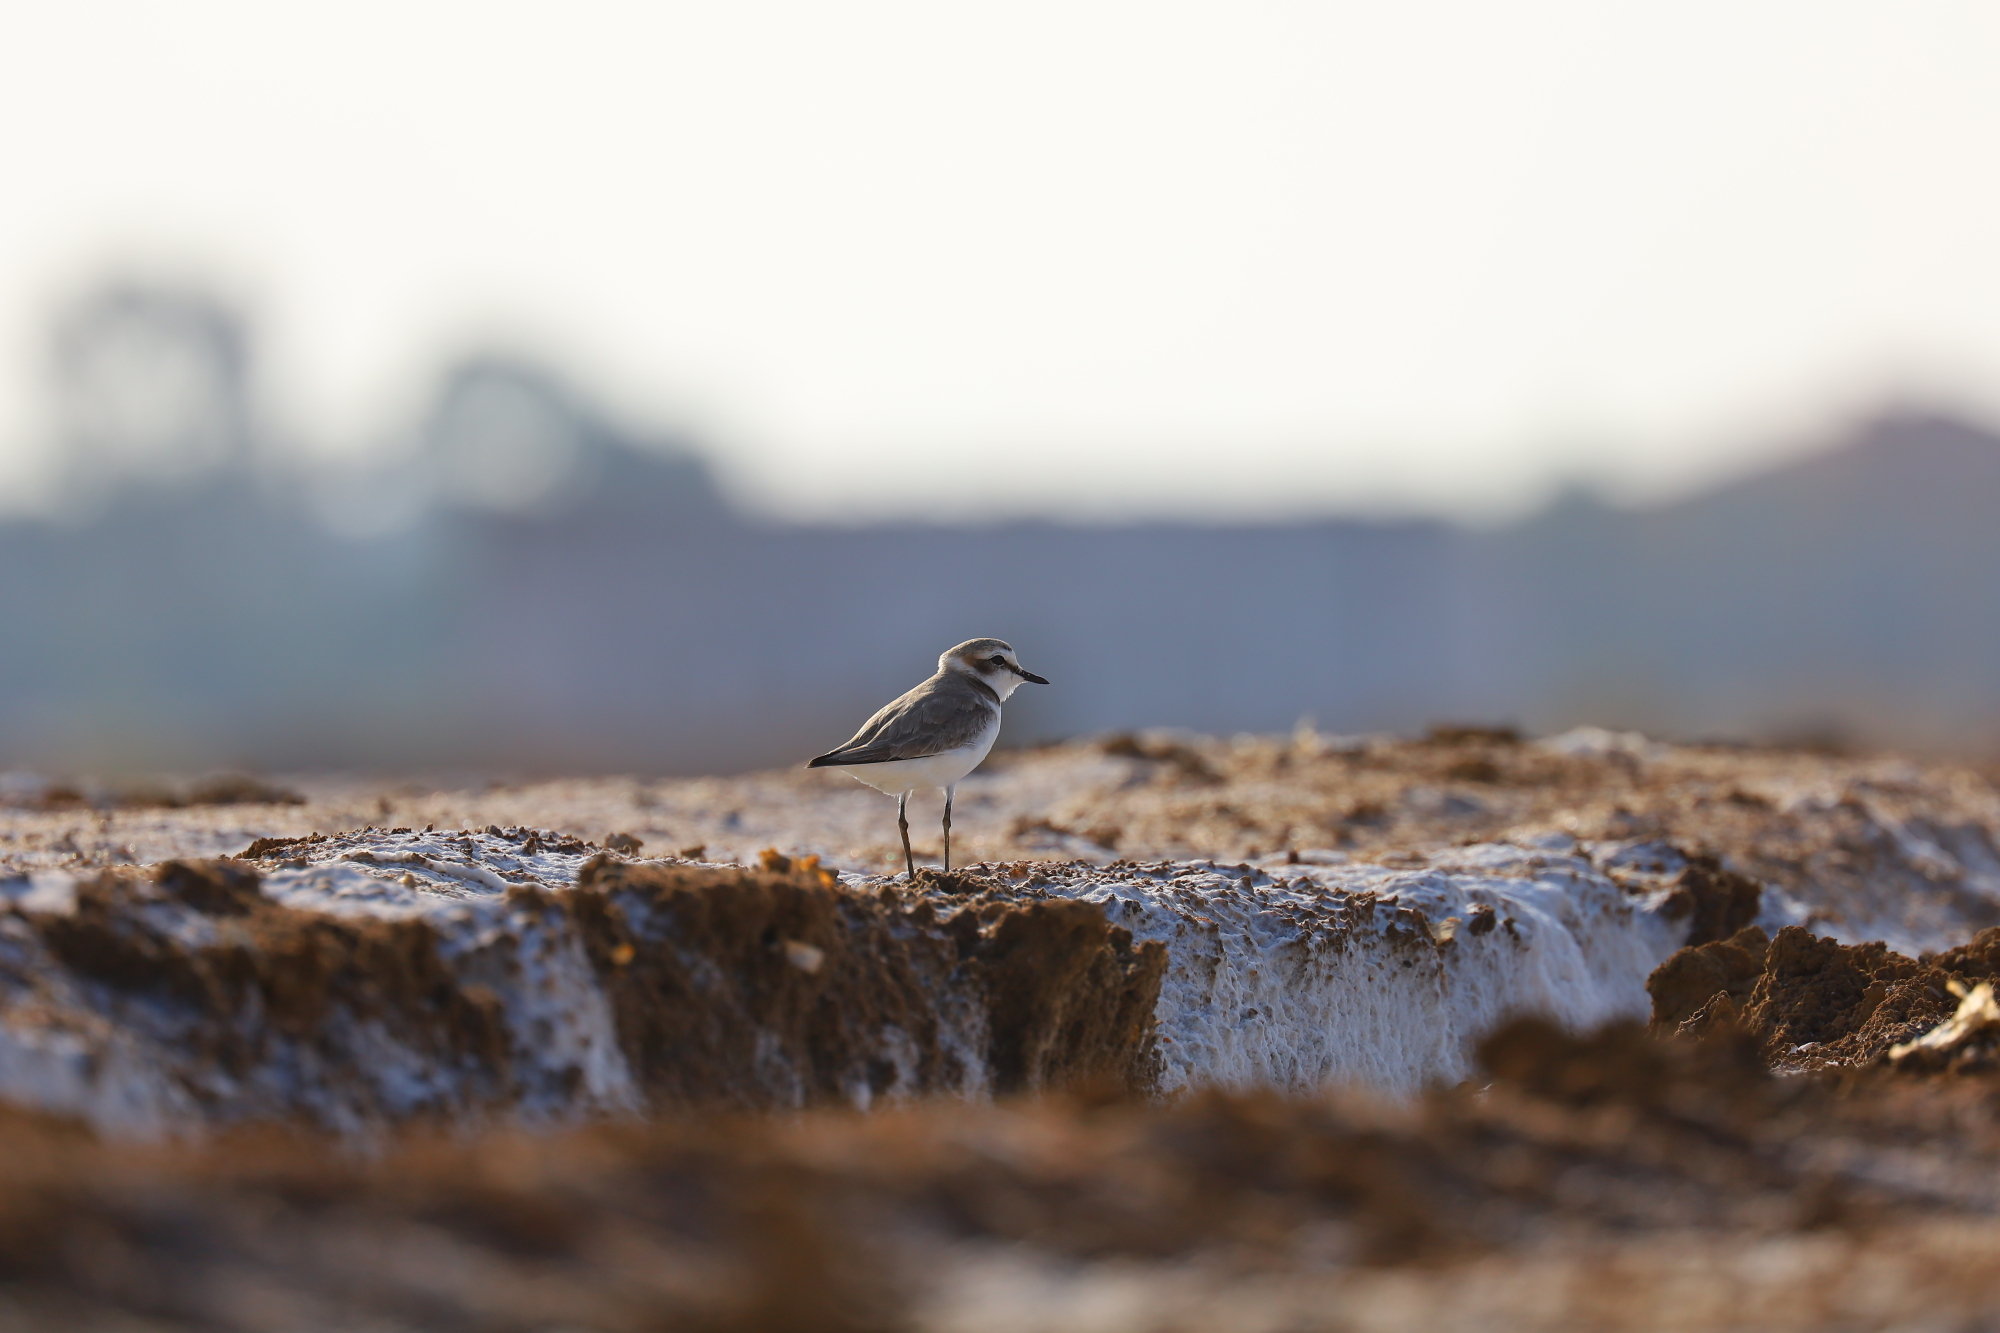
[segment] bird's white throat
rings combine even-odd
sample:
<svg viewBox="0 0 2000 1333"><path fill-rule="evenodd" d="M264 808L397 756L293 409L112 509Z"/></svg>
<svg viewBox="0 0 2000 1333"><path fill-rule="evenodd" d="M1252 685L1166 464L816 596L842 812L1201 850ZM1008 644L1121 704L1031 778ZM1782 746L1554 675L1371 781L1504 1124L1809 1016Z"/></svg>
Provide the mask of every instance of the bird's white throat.
<svg viewBox="0 0 2000 1333"><path fill-rule="evenodd" d="M947 669L960 671L977 679L994 691L998 698L1004 702L1023 682L1022 677L1009 669L999 667L982 673L953 662Z"/></svg>

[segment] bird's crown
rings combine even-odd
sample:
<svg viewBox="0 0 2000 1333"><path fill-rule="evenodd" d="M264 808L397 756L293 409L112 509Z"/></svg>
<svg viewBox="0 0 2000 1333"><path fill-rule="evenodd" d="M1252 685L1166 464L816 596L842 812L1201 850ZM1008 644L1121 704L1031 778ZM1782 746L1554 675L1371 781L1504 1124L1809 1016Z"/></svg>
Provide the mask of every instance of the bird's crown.
<svg viewBox="0 0 2000 1333"><path fill-rule="evenodd" d="M1010 662L1015 660L1012 645L995 638L976 638L962 643L946 651L939 659L939 670L964 669L980 675L994 667L991 659L996 656Z"/></svg>

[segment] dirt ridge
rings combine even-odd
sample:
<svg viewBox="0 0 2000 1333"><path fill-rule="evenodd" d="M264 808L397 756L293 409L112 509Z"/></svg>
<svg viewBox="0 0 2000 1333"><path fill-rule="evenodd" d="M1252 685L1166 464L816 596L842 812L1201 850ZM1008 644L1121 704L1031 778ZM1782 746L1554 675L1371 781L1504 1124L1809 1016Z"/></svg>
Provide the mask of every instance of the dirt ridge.
<svg viewBox="0 0 2000 1333"><path fill-rule="evenodd" d="M225 858L110 870L77 885L73 911L19 911L0 968L13 1020L51 1038L138 1051L181 1104L209 1123L297 1119L336 1128L422 1119L726 1106L744 1109L870 1104L885 1095L1030 1093L1087 1084L1144 1093L1157 1075L1152 1012L1165 959L1086 903L964 904L940 896L856 893L809 865L781 870L642 864L602 855L589 863L573 891L520 886L454 915L386 918L303 910L264 897L255 865ZM52 1110L82 1110L52 1092L42 1103Z"/></svg>

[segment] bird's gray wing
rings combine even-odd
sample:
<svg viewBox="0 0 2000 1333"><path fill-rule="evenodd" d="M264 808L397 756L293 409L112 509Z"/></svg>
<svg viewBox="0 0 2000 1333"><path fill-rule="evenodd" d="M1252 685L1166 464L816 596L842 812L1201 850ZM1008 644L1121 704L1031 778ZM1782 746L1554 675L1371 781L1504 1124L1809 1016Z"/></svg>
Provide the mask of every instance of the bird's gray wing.
<svg viewBox="0 0 2000 1333"><path fill-rule="evenodd" d="M950 673L941 673L884 706L846 744L809 762L808 767L856 765L926 757L974 743L985 730L997 709L997 702L976 683Z"/></svg>

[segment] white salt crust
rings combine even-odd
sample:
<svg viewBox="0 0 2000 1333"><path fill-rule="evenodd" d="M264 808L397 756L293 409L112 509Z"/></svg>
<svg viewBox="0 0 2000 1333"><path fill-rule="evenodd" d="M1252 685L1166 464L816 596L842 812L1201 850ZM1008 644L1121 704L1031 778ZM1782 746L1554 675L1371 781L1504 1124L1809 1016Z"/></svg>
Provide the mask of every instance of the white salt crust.
<svg viewBox="0 0 2000 1333"><path fill-rule="evenodd" d="M1619 1017L1644 1019L1651 1010L1644 979L1686 939L1687 923L1661 913L1680 859L1671 849L1601 848L1596 859L1564 838L1548 848L1492 844L1460 848L1420 869L1302 865L1277 871L1183 863L1146 867L1051 867L1046 892L1104 904L1110 920L1168 948L1169 963L1157 1009L1167 1093L1207 1084L1303 1091L1331 1084L1362 1085L1394 1096L1472 1076L1472 1043L1511 1014L1541 1013L1579 1030Z"/></svg>

